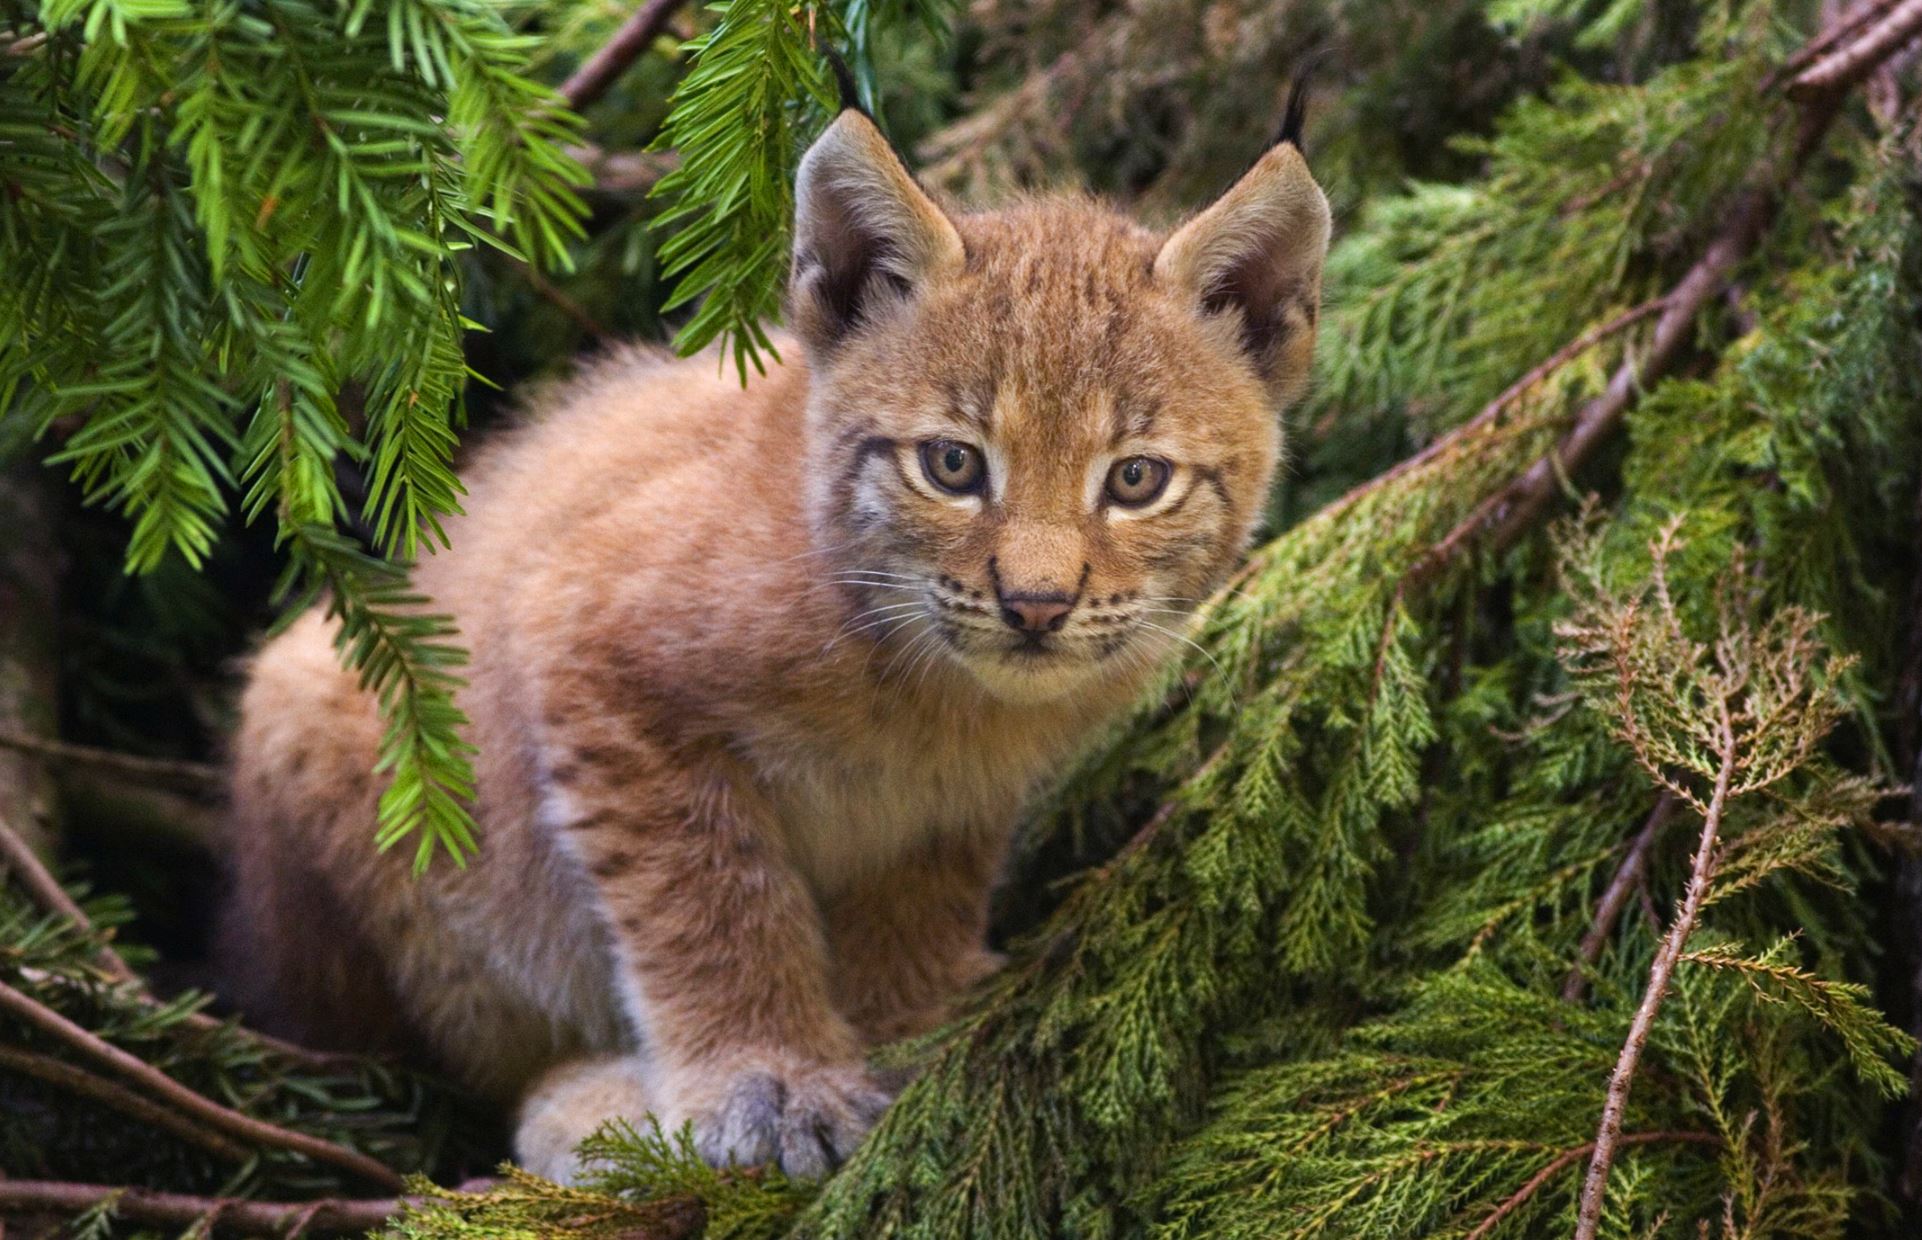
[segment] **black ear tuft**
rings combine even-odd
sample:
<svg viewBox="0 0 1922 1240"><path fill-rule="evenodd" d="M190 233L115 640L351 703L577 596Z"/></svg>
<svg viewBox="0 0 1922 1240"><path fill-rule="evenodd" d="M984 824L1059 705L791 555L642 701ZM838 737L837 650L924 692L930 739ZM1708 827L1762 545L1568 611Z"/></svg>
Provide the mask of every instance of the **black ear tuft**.
<svg viewBox="0 0 1922 1240"><path fill-rule="evenodd" d="M1317 53L1306 58L1298 68L1287 99L1281 125L1273 145L1289 144L1305 154L1303 135L1307 97L1310 83L1322 57Z"/></svg>
<svg viewBox="0 0 1922 1240"><path fill-rule="evenodd" d="M822 38L817 43L818 49L828 63L835 79L839 97L839 106L842 111L853 110L873 119L867 108L862 104L857 81L848 63L838 50Z"/></svg>

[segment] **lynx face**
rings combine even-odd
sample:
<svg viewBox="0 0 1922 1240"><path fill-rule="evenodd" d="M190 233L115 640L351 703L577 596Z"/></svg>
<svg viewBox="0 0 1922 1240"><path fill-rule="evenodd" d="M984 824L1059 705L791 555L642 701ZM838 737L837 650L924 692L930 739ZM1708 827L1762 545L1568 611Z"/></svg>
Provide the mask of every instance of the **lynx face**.
<svg viewBox="0 0 1922 1240"><path fill-rule="evenodd" d="M960 664L995 695L1017 701L1057 698L1098 677L1137 672L1181 639L1189 613L1227 575L1246 544L1280 455L1279 406L1298 391L1312 346L1320 266L1329 231L1326 205L1294 146L1277 146L1221 202L1165 240L1088 201L1055 201L951 219L918 188L866 118L847 112L802 164L793 309L814 373L805 445L811 517L825 577L850 600L850 629L898 649L888 669L919 676L937 660Z"/></svg>

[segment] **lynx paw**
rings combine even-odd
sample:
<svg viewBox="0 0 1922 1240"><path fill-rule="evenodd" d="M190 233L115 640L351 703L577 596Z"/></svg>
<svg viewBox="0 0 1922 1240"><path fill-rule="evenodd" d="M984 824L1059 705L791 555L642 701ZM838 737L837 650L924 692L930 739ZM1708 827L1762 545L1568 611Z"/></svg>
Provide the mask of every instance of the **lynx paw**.
<svg viewBox="0 0 1922 1240"><path fill-rule="evenodd" d="M575 1152L578 1144L608 1120L619 1118L638 1125L643 1123L652 1106L645 1063L632 1056L567 1062L551 1070L530 1089L521 1104L514 1139L515 1161L535 1174L566 1184L576 1183L584 1170Z"/></svg>
<svg viewBox="0 0 1922 1240"><path fill-rule="evenodd" d="M776 1161L785 1173L800 1178L819 1178L848 1157L887 1107L891 1097L860 1067L815 1067L782 1071L760 1068L739 1072L726 1081L711 1104L692 1111L696 1149L711 1165L756 1165Z"/></svg>

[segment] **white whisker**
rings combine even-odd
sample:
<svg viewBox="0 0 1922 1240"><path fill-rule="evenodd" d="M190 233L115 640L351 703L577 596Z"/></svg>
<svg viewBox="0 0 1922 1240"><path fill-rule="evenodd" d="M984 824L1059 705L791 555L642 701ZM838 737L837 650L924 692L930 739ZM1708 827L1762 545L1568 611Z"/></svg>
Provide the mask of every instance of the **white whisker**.
<svg viewBox="0 0 1922 1240"><path fill-rule="evenodd" d="M938 627L934 631L937 640L929 646L925 659L917 655L917 662L923 662L922 670L916 680L914 691L918 693L922 684L934 666L939 662L943 652L944 643Z"/></svg>
<svg viewBox="0 0 1922 1240"><path fill-rule="evenodd" d="M924 608L923 602L900 603L864 610L848 620L822 650L822 656L826 655L842 640L846 637L878 627L891 620L910 619Z"/></svg>
<svg viewBox="0 0 1922 1240"><path fill-rule="evenodd" d="M853 546L857 539L852 539L825 547L809 549L783 559L770 562L769 567L785 565L807 557L826 555L841 551Z"/></svg>
<svg viewBox="0 0 1922 1240"><path fill-rule="evenodd" d="M1147 620L1137 620L1140 626L1176 639L1191 647L1209 661L1227 686L1232 700L1239 700L1233 685L1229 680L1225 669L1214 655L1198 643L1182 634Z"/></svg>
<svg viewBox="0 0 1922 1240"><path fill-rule="evenodd" d="M936 635L937 630L931 626L925 629L899 651L895 655L884 668L880 676L884 682L898 663L911 652L919 651L931 639Z"/></svg>

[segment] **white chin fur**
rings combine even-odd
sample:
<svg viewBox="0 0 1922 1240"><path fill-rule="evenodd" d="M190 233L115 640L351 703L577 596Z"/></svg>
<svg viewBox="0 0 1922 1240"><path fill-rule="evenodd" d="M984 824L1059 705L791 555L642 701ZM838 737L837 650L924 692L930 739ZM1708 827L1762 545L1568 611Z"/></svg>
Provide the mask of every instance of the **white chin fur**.
<svg viewBox="0 0 1922 1240"><path fill-rule="evenodd" d="M1011 657L997 653L969 654L961 662L991 695L1006 702L1035 703L1058 700L1072 695L1113 672L1107 661L1057 656L1036 660Z"/></svg>

